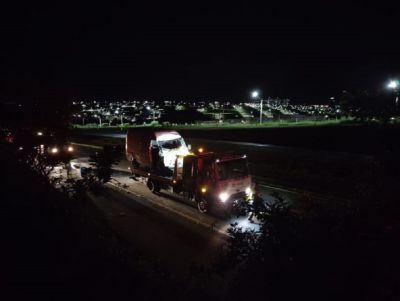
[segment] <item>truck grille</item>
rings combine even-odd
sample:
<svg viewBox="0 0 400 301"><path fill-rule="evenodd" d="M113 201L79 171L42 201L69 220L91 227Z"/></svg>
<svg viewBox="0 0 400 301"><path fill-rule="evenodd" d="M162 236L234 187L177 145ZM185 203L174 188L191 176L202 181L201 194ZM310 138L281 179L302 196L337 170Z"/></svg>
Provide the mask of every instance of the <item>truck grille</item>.
<svg viewBox="0 0 400 301"><path fill-rule="evenodd" d="M246 193L244 192L240 192L238 193L232 194L229 199L229 200L235 202L233 201L240 200L245 200L246 198Z"/></svg>

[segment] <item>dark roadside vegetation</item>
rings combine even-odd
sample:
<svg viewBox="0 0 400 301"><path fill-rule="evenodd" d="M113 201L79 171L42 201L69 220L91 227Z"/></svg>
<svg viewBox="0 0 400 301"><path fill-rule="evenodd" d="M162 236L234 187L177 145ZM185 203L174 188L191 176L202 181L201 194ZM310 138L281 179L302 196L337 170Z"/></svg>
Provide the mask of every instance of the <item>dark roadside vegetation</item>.
<svg viewBox="0 0 400 301"><path fill-rule="evenodd" d="M1 235L2 239L1 256L1 295L16 298L39 298L60 299L109 298L127 295L134 297L146 296L150 299L158 299L172 294L176 284L168 273L154 261L149 260L120 238L108 225L105 218L90 201L85 193L86 189L82 183L73 183L65 191L55 188L48 177L33 170L15 156L15 150L1 144L1 175L2 187L1 208Z"/></svg>

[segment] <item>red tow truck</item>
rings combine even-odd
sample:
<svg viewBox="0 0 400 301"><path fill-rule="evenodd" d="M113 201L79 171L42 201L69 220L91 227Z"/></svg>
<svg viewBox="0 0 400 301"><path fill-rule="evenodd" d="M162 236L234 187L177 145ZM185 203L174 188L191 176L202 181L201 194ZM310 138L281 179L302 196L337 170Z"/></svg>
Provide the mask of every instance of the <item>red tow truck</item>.
<svg viewBox="0 0 400 301"><path fill-rule="evenodd" d="M126 138L126 156L130 164L130 169L134 177L142 177L146 179L147 186L152 192L156 193L163 189L171 191L184 197L196 203L200 212L205 213L213 206L223 206L229 209L235 202L249 201L252 197L252 179L248 169L248 163L245 155L238 155L230 153L222 153L206 152L202 149L192 152L178 132L169 130L144 128L140 129L129 129Z"/></svg>

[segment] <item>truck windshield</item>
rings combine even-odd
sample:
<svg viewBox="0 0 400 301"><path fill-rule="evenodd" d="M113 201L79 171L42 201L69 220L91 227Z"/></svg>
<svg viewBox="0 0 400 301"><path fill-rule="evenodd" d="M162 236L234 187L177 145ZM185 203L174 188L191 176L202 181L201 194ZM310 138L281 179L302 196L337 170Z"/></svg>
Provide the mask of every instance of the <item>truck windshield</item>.
<svg viewBox="0 0 400 301"><path fill-rule="evenodd" d="M175 149L181 147L183 144L183 140L182 138L178 138L173 140L159 141L159 144L162 148L167 149Z"/></svg>
<svg viewBox="0 0 400 301"><path fill-rule="evenodd" d="M217 168L219 179L223 180L241 177L248 175L247 161L244 159L237 159L239 160L226 161L217 163Z"/></svg>

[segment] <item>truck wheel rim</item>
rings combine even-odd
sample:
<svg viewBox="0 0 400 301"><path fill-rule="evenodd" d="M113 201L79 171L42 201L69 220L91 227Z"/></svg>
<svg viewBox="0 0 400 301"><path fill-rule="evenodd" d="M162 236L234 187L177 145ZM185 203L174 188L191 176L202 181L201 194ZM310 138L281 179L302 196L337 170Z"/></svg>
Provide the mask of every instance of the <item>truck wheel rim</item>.
<svg viewBox="0 0 400 301"><path fill-rule="evenodd" d="M202 212L206 212L207 210L206 211L207 202L203 200L201 200L200 202L199 200L198 206L200 211Z"/></svg>

